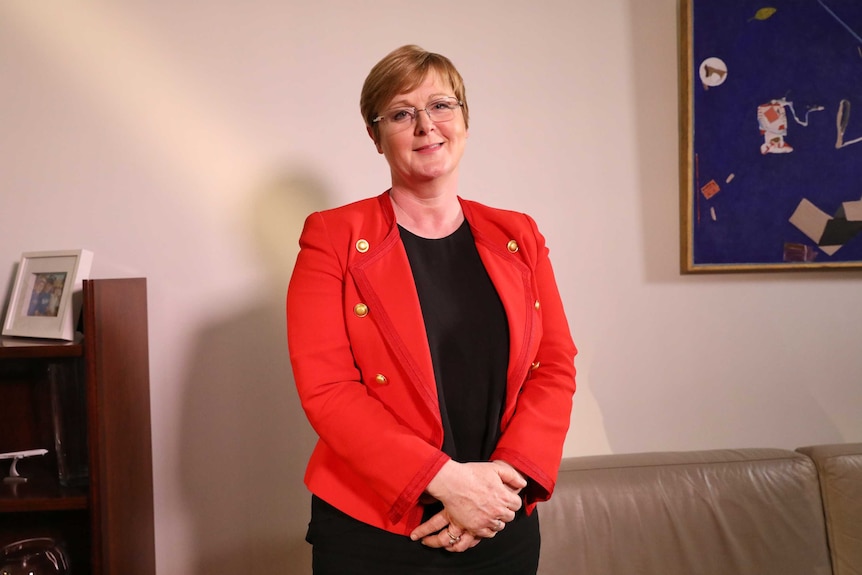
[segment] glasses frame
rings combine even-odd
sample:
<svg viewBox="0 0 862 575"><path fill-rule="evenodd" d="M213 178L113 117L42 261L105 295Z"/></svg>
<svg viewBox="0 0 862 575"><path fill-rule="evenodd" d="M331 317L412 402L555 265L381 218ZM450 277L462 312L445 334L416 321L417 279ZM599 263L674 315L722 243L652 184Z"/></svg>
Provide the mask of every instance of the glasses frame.
<svg viewBox="0 0 862 575"><path fill-rule="evenodd" d="M443 100L449 102L454 101L458 108L463 109L464 102L455 96L444 96L446 97L436 98L426 104L424 108L420 109L413 106L401 106L392 108L372 119L372 124L378 124L388 123L399 128L399 132L415 125L420 112L425 112L432 123L436 124L451 121L454 117L444 120L435 120L427 109ZM411 111L412 120L410 122L398 123L388 122L384 122L387 118L387 114L396 110Z"/></svg>

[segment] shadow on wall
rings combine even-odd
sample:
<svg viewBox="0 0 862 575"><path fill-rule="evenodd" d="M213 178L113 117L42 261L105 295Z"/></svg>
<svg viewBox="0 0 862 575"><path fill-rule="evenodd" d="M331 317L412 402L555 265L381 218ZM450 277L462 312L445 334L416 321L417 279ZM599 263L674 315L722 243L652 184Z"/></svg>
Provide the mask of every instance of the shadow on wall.
<svg viewBox="0 0 862 575"><path fill-rule="evenodd" d="M253 195L249 232L261 257L264 269L263 284L249 296L245 305L231 306L236 312L199 329L186 376L180 437L181 475L185 502L193 529L189 552L195 568L190 575L234 575L238 573L311 573L311 548L304 540L309 515L310 497L302 482L304 468L317 437L304 416L295 389L286 345L285 298L288 280L298 249L298 239L304 219L310 212L327 207L325 191L319 181L304 175L292 174L276 179Z"/></svg>

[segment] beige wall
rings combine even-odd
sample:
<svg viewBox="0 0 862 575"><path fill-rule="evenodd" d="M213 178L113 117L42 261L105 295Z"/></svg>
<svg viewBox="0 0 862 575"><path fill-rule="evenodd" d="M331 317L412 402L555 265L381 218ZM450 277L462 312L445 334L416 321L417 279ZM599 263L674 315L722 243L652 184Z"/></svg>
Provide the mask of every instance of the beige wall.
<svg viewBox="0 0 862 575"><path fill-rule="evenodd" d="M47 2L7 0L0 7L0 262L6 296L21 251L86 248L95 252L93 277L145 276L149 279L153 438L159 575L203 575L254 572L307 572L309 549L302 541L309 503L300 476L314 438L295 400L284 341L283 296L301 220L311 210L376 194L387 187L388 170L364 132L357 105L361 82L372 64L393 47L412 42L449 55L465 76L472 113L470 138L462 169L462 196L532 214L546 234L578 347L579 387L566 454L805 444L862 440L862 312L858 305L862 273L681 277L678 272L676 0L558 0L534 1L342 2L144 0Z"/></svg>

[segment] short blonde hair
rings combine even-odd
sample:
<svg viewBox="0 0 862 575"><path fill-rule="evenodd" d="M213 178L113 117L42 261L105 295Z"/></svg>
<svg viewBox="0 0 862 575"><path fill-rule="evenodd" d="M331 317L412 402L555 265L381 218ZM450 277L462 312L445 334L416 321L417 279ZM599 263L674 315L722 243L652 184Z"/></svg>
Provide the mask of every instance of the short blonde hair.
<svg viewBox="0 0 862 575"><path fill-rule="evenodd" d="M376 64L369 73L363 85L360 100L360 111L367 126L372 128L375 141L379 139L378 124L372 122L382 110L396 95L411 91L420 85L431 71L435 72L452 87L455 97L463 103L462 109L466 126L469 116L464 83L462 77L450 60L444 56L426 51L415 45L405 45L391 52Z"/></svg>

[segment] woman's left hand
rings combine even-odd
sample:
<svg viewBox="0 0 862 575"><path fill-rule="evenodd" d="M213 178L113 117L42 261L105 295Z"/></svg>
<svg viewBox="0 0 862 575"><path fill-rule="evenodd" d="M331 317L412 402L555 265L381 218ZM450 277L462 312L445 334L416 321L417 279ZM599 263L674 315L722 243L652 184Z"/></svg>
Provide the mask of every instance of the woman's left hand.
<svg viewBox="0 0 862 575"><path fill-rule="evenodd" d="M434 548L443 548L451 552L462 552L475 546L482 540L461 529L451 523L447 513L444 509L416 528L411 534L411 538L415 541L421 540L422 545Z"/></svg>

